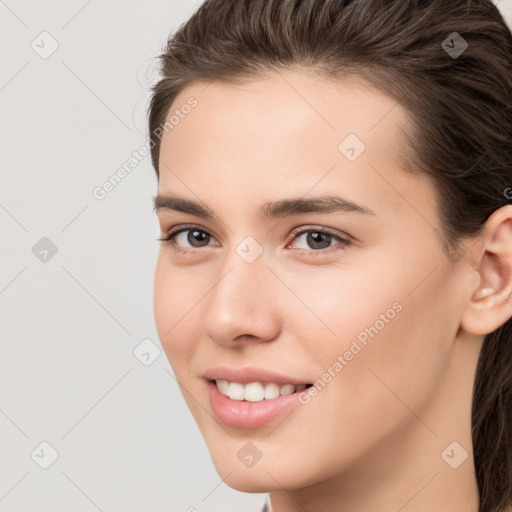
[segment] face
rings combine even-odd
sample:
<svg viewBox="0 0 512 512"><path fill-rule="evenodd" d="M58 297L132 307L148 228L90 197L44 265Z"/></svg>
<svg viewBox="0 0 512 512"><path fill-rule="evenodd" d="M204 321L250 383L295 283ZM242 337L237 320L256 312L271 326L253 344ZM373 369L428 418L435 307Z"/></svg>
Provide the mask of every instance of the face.
<svg viewBox="0 0 512 512"><path fill-rule="evenodd" d="M243 84L195 83L179 93L168 115L195 97L197 105L164 135L161 144L158 218L162 235L171 232L171 243L161 244L154 281L154 309L158 334L187 403L205 439L216 468L230 486L248 492L303 488L361 467L385 467L383 453L401 454L406 440L419 442L418 417L427 416L439 399L439 385L447 370L459 323L461 283L456 267L446 259L434 228L439 227L433 186L424 175L407 174L400 166L400 128L407 125L406 113L394 101L362 82L327 82L300 71L288 71ZM236 384L220 384L223 394L212 381L216 378ZM284 395L275 398L276 388Z"/></svg>

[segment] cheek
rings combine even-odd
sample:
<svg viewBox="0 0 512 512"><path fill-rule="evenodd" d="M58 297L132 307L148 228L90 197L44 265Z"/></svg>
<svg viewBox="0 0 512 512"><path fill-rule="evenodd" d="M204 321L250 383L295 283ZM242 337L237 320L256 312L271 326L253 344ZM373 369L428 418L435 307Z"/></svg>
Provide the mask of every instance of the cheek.
<svg viewBox="0 0 512 512"><path fill-rule="evenodd" d="M165 252L159 255L155 272L153 300L155 323L161 344L174 371L179 373L185 362L191 358L194 348L194 340L199 337L192 332L200 327L197 316L198 308L193 307L199 300L204 290L195 289L194 284L198 280L191 280L187 273L170 267L165 260Z"/></svg>
<svg viewBox="0 0 512 512"><path fill-rule="evenodd" d="M310 356L310 360L324 388L313 401L324 404L327 412L338 419L334 424L343 424L349 429L354 426L354 436L364 421L370 431L374 428L392 430L401 422L414 417L404 403L417 412L421 411L433 396L446 368L457 326L448 298L442 302L450 287L450 271L439 262L436 272L425 278L435 263L431 259L423 265L417 257L418 266L384 265L381 257L380 263L365 267L379 270L366 272L336 269L319 285L314 275L302 274L301 279L302 299L330 329L323 328L322 323L310 315L297 315L296 336ZM346 411L350 411L351 420L347 422ZM312 329L311 325L316 325L316 336Z"/></svg>
<svg viewBox="0 0 512 512"><path fill-rule="evenodd" d="M404 310L403 302L406 294L403 274L397 280L392 271L369 263L357 267L349 264L328 269L311 269L284 276L301 301L291 298L288 289L282 292L288 299L287 313L293 315L297 343L301 342L320 364L323 368L339 355L350 349L354 340L363 348L369 345L372 339L385 338L392 325L397 323ZM386 275L386 282L381 281Z"/></svg>

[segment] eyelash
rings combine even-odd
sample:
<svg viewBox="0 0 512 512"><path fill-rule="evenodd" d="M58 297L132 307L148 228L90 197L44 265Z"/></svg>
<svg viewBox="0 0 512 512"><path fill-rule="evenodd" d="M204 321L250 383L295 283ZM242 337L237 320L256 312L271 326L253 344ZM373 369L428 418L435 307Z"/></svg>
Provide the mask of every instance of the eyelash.
<svg viewBox="0 0 512 512"><path fill-rule="evenodd" d="M325 234L330 236L340 243L336 245L321 249L294 249L299 251L303 254L315 256L322 255L338 250L341 250L350 245L351 241L325 228L320 229L312 227L298 231L292 232L294 236L294 240L303 234L311 232ZM183 232L194 230L194 229L213 238L213 236L207 231L195 225L189 225L173 230L172 229L165 233L163 237L156 239L166 245L172 245L175 250L184 253L193 253L201 250L203 248L179 248L175 239L177 235Z"/></svg>

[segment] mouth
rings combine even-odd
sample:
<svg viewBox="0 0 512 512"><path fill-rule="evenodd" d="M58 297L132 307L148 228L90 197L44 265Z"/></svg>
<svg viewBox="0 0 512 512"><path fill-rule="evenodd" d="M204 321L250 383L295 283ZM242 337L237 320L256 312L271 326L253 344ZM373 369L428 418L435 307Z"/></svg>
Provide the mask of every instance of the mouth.
<svg viewBox="0 0 512 512"><path fill-rule="evenodd" d="M301 393L305 393L314 384L282 384L258 381L246 383L232 382L221 379L207 379L206 384L211 407L216 417L224 424L231 427L243 429L255 429L270 424L301 403L299 397Z"/></svg>
<svg viewBox="0 0 512 512"><path fill-rule="evenodd" d="M246 383L235 382L231 382L227 380L219 379L212 379L209 382L217 387L219 392L232 400L239 401L260 402L264 400L273 400L283 396L290 395L303 390L312 386L312 384L300 384L296 385L291 383L281 384L273 382L262 382L258 381Z"/></svg>

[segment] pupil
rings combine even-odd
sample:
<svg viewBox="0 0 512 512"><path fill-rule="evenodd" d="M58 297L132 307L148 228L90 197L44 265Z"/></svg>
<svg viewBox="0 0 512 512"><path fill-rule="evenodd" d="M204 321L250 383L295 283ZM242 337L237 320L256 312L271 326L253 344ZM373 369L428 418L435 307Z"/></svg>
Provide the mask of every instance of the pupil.
<svg viewBox="0 0 512 512"><path fill-rule="evenodd" d="M196 245L197 242L200 242L205 240L205 238L207 243L208 241L209 235L208 235L201 231L197 230L189 230L189 234L187 238L189 243L194 246L198 247L199 246L200 247L201 245Z"/></svg>
<svg viewBox="0 0 512 512"><path fill-rule="evenodd" d="M307 240L308 244L314 248L319 249L330 246L329 239L331 235L323 233L317 232L309 232ZM319 248L317 244L321 245ZM323 242L323 247L322 245Z"/></svg>

